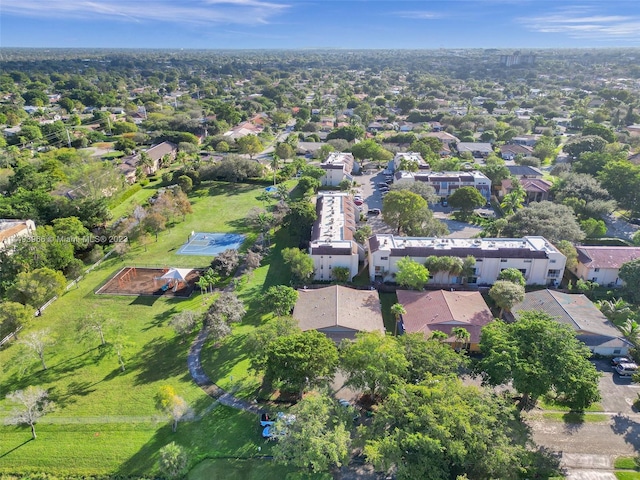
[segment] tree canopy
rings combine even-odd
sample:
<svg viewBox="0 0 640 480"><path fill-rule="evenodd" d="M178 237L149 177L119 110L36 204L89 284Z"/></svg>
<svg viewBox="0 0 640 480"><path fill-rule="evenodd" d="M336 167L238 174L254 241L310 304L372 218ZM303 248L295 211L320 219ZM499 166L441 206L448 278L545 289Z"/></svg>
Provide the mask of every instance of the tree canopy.
<svg viewBox="0 0 640 480"><path fill-rule="evenodd" d="M482 328L480 347L484 356L479 365L486 382L491 385L499 385L511 381L514 388L524 396L522 405L527 406L529 399L534 401L542 395L553 392L558 402L576 410L582 410L600 399L598 381L600 375L589 361L591 353L586 345L576 339L575 332L570 326L557 321L544 312L532 311L523 311L518 314L517 321L509 324L501 321L495 321Z"/></svg>
<svg viewBox="0 0 640 480"><path fill-rule="evenodd" d="M424 236L439 235L446 235L448 231L445 225L434 217L428 206L427 201L419 195L408 190L393 190L386 195L383 201L382 215L385 223L396 229L399 234L404 233L410 235Z"/></svg>
<svg viewBox="0 0 640 480"><path fill-rule="evenodd" d="M395 280L398 285L416 290L422 290L429 280L429 270L423 265L415 261L408 257L404 257L397 262L398 271L396 273Z"/></svg>
<svg viewBox="0 0 640 480"><path fill-rule="evenodd" d="M580 228L572 209L564 205L557 204L547 201L531 203L527 208L522 208L508 218L508 222L504 233L512 237L534 236L538 235L544 237L548 240L553 243L563 240L567 240L573 242L577 242L584 238L584 234Z"/></svg>

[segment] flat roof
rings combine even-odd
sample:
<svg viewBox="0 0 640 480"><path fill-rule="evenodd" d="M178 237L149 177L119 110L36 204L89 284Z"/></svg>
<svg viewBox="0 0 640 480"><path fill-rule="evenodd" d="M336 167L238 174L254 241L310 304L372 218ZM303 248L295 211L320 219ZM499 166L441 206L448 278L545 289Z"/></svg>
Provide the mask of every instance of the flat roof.
<svg viewBox="0 0 640 480"><path fill-rule="evenodd" d="M416 247L426 247L438 250L472 249L485 250L491 250L495 251L505 249L520 249L532 251L539 251L549 253L560 253L555 247L543 237L531 236L520 238L449 238L427 237L401 237L390 234L379 234L375 236L379 245L379 249L398 249Z"/></svg>

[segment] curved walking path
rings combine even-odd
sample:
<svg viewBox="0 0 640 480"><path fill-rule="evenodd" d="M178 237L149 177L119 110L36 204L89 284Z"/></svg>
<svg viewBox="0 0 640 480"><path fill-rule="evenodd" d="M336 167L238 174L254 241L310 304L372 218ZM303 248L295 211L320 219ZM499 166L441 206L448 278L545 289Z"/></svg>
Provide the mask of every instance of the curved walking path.
<svg viewBox="0 0 640 480"><path fill-rule="evenodd" d="M203 327L196 337L190 348L187 361L190 374L197 385L204 390L206 394L215 399L221 404L227 406L257 414L263 413L262 409L254 404L235 397L212 382L203 369L201 364L200 357L201 352L208 335L206 327Z"/></svg>

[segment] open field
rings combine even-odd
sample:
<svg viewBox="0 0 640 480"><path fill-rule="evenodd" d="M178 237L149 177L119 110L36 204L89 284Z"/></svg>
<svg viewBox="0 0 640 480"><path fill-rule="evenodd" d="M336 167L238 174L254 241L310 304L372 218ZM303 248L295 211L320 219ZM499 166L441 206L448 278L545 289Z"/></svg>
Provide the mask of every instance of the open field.
<svg viewBox="0 0 640 480"><path fill-rule="evenodd" d="M42 370L38 361L24 358L16 343L0 351L0 417L7 417L12 407L3 397L9 392L32 385L47 388L58 409L45 417L37 427L38 439L31 442L28 428L0 426L0 473L24 473L40 471L60 475L118 474L135 475L154 471L158 448L173 440L187 448L193 464L207 457L250 457L258 454L258 447L267 455L271 447L261 439L254 415L219 406L212 409L213 401L194 385L187 371L186 360L190 339L178 339L167 323L174 314L187 309L203 312L206 307L199 291L187 299L150 297L95 295L94 290L123 267L133 265L166 265L180 267L206 267L212 257L181 256L174 253L192 231L213 231L245 233L250 241L255 235L244 228L243 220L249 208L260 205L256 198L263 187L212 183L190 195L194 213L159 235L158 241L144 247L133 245L129 252L118 258L110 258L54 303L23 332L48 328L56 342L44 352L48 370ZM154 397L160 386L169 384L188 401L199 417L198 421L181 424L173 435L167 421L156 409ZM117 359L108 347L101 347L97 335L81 342L76 331L77 322L89 314L109 320L105 340L112 343L116 337L123 339L126 371L120 371ZM265 280L274 281L282 278L282 270L271 272L268 265L257 270L243 292L245 302L260 291ZM237 330L250 327L242 325Z"/></svg>

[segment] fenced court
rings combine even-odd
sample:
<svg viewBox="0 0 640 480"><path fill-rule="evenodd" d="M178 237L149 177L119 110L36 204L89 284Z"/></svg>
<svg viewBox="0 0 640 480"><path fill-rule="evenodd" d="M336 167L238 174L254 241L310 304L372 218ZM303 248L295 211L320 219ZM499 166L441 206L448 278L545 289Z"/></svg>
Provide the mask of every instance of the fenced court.
<svg viewBox="0 0 640 480"><path fill-rule="evenodd" d="M124 267L113 276L99 289L94 293L99 294L121 295L146 296L157 296L178 297L187 298L194 292L195 284L201 273L197 270L192 270L184 276L184 281L178 279L166 278L160 278L172 269L166 268Z"/></svg>
<svg viewBox="0 0 640 480"><path fill-rule="evenodd" d="M218 233L194 232L189 238L187 243L180 248L176 253L182 255L214 256L228 249L239 249L245 239L244 235L229 233Z"/></svg>

